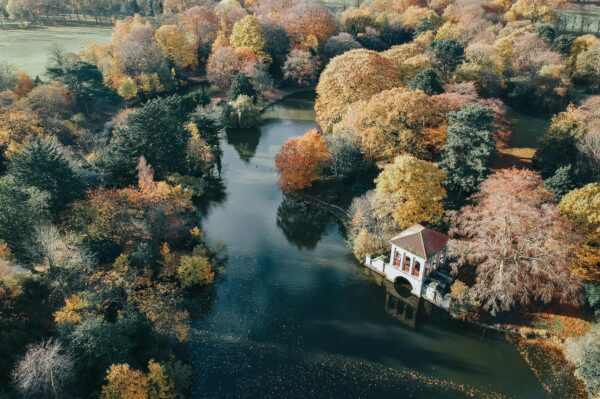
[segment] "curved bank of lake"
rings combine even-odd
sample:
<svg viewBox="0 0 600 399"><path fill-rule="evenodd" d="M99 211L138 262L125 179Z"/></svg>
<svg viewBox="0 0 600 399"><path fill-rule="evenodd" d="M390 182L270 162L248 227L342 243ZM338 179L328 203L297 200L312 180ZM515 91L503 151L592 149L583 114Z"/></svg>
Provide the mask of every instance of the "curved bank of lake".
<svg viewBox="0 0 600 399"><path fill-rule="evenodd" d="M308 93L291 97L266 110L261 129L229 132L222 143L223 157L224 195L199 213L210 241L223 240L228 245L229 262L215 284L216 297L209 312L193 325L190 348L196 372L194 380L195 397L218 398L329 398L334 397L419 398L508 397L533 399L546 397L545 392L515 348L502 338L450 319L447 315L411 298L403 298L391 287L369 275L354 259L344 241L343 230L327 213L293 198L284 198L277 186L274 157L284 141L315 126L312 98Z"/></svg>

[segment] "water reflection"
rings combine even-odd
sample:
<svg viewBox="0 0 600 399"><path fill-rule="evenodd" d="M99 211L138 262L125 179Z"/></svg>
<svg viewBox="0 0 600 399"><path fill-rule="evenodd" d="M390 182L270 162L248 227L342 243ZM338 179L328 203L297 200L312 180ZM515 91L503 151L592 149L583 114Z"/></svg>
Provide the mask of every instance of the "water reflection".
<svg viewBox="0 0 600 399"><path fill-rule="evenodd" d="M226 137L227 143L233 146L242 161L247 164L254 157L260 141L261 131L259 128L254 128L250 129L226 129Z"/></svg>
<svg viewBox="0 0 600 399"><path fill-rule="evenodd" d="M314 249L320 240L325 229L332 220L332 216L321 208L305 201L300 196L294 195L286 195L279 206L277 212L277 219L276 224L282 231L287 240L298 247L298 249Z"/></svg>
<svg viewBox="0 0 600 399"><path fill-rule="evenodd" d="M385 301L383 302L386 313L406 326L415 331L424 325L430 317L433 310L433 305L422 299L411 294L411 287L400 284L395 284L387 280L382 276L365 267L363 272L367 275L371 276L375 283L385 289Z"/></svg>

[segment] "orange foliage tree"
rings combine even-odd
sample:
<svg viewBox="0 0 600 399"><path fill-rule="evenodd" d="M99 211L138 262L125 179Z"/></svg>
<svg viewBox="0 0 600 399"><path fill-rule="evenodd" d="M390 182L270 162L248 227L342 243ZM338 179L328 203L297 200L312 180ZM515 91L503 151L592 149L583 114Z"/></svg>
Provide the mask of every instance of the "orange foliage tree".
<svg viewBox="0 0 600 399"><path fill-rule="evenodd" d="M285 142L275 160L275 164L281 175L279 184L281 188L285 193L310 187L317 178L320 170L329 158L329 154L321 135L317 131L313 129L304 134L302 137L289 139Z"/></svg>

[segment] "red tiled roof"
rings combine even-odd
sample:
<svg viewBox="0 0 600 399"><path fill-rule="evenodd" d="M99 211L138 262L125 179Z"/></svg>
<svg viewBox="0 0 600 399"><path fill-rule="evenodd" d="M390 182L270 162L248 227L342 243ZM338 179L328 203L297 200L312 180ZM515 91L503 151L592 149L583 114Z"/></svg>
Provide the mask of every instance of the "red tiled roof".
<svg viewBox="0 0 600 399"><path fill-rule="evenodd" d="M391 243L412 253L422 258L427 259L444 249L448 241L449 237L443 234L425 227L419 224L415 224L394 237L390 241Z"/></svg>

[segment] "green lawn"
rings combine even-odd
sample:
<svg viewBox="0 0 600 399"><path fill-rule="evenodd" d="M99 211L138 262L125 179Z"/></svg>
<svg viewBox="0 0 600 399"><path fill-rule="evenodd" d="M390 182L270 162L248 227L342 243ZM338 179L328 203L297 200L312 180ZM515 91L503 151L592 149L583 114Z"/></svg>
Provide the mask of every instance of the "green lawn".
<svg viewBox="0 0 600 399"><path fill-rule="evenodd" d="M504 168L513 166L520 167L528 167L530 164L539 140L549 128L551 120L549 117L539 117L526 115L511 109L508 114L512 120L513 135L508 148L500 150L494 164L494 168Z"/></svg>
<svg viewBox="0 0 600 399"><path fill-rule="evenodd" d="M25 71L33 77L38 76L43 77L47 63L49 52L53 46L58 45L71 52L77 52L93 41L103 45L109 41L111 33L111 27L80 27L53 27L38 29L32 29L0 30L0 60L8 62Z"/></svg>

